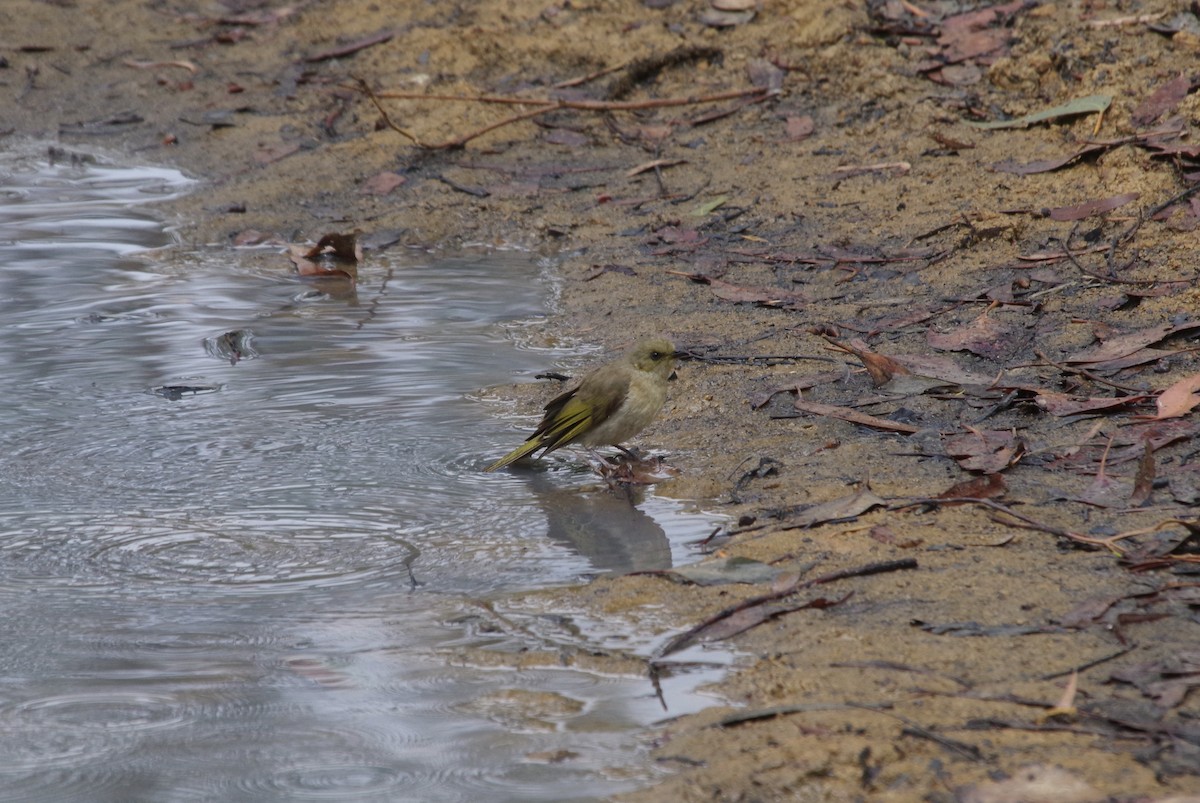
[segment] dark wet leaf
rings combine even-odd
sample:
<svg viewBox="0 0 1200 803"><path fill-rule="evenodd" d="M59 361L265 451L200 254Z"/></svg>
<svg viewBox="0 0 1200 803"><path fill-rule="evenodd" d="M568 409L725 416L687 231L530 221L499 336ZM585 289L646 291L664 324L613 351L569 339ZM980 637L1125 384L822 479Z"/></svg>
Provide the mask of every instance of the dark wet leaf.
<svg viewBox="0 0 1200 803"><path fill-rule="evenodd" d="M232 330L215 337L207 338L204 342L206 352L216 358L229 361L230 365L236 365L241 359L253 359L259 355L253 345L254 333L249 329L244 330Z"/></svg>
<svg viewBox="0 0 1200 803"><path fill-rule="evenodd" d="M1003 637L1051 633L1063 633L1068 631L1061 626L1045 624L997 625L984 625L974 621L936 624L914 619L910 624L934 635L945 635L961 637Z"/></svg>
<svg viewBox="0 0 1200 803"><path fill-rule="evenodd" d="M1200 685L1200 651L1185 650L1162 659L1134 665L1114 671L1111 675L1112 680L1132 684L1162 708L1171 708L1179 705L1192 688Z"/></svg>
<svg viewBox="0 0 1200 803"><path fill-rule="evenodd" d="M218 392L222 387L217 384L171 384L151 388L148 392L155 395L161 396L167 400L176 401L181 399L185 396L192 396Z"/></svg>
<svg viewBox="0 0 1200 803"><path fill-rule="evenodd" d="M303 255L310 260L327 256L337 261L357 263L362 261L362 250L358 243L358 231L347 234L339 233L328 233L322 236L314 246Z"/></svg>

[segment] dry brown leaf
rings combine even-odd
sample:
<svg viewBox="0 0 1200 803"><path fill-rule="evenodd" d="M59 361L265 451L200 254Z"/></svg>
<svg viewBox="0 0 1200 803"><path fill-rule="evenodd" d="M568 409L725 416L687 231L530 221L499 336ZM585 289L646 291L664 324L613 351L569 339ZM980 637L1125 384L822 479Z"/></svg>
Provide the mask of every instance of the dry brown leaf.
<svg viewBox="0 0 1200 803"><path fill-rule="evenodd" d="M785 125L785 138L789 141L799 141L807 138L812 135L815 129L815 123L813 119L810 115L802 115L800 116L790 116L786 118Z"/></svg>
<svg viewBox="0 0 1200 803"><path fill-rule="evenodd" d="M630 169L625 173L626 177L632 177L644 172L661 168L675 166L682 164L686 164L686 160L678 159L656 159L649 162L645 162Z"/></svg>
<svg viewBox="0 0 1200 803"><path fill-rule="evenodd" d="M379 196L386 195L406 183L406 178L393 171L384 171L373 176L362 183L359 190L362 194Z"/></svg>
<svg viewBox="0 0 1200 803"><path fill-rule="evenodd" d="M903 365L890 357L871 351L863 341L857 339L846 342L839 341L828 336L823 336L826 341L836 348L847 352L859 358L865 366L874 386L879 387L889 382L897 375L906 375L911 372Z"/></svg>
<svg viewBox="0 0 1200 803"><path fill-rule="evenodd" d="M1200 372L1181 379L1163 391L1156 400L1157 414L1153 417L1157 420L1180 417L1192 411L1200 402Z"/></svg>
<svg viewBox="0 0 1200 803"><path fill-rule="evenodd" d="M1014 432L1006 430L971 430L967 433L949 438L943 443L946 454L955 460L964 470L993 474L1004 470L1019 461L1025 452L1024 443Z"/></svg>
<svg viewBox="0 0 1200 803"><path fill-rule="evenodd" d="M1101 337L1102 342L1084 349L1068 357L1064 358L1064 362L1073 364L1102 362L1123 358L1174 335L1191 331L1200 328L1200 322L1192 322L1173 327L1168 323L1162 323L1136 330L1125 332L1108 337Z"/></svg>
<svg viewBox="0 0 1200 803"><path fill-rule="evenodd" d="M1141 507L1149 501L1152 493L1156 470L1155 460L1151 444L1146 442L1142 458L1139 461L1129 502L1129 507Z"/></svg>
<svg viewBox="0 0 1200 803"><path fill-rule="evenodd" d="M886 172L903 175L911 170L911 163L904 161L880 163L865 165L850 165L836 168L831 172L832 178L841 179L877 172Z"/></svg>
<svg viewBox="0 0 1200 803"><path fill-rule="evenodd" d="M811 506L800 512L797 517L790 519L786 529L805 528L829 522L852 519L878 506L885 505L886 501L872 492L869 488L863 488L855 493Z"/></svg>
<svg viewBox="0 0 1200 803"><path fill-rule="evenodd" d="M1127 204L1140 197L1139 193L1131 192L1107 198L1095 200L1074 205L1050 209L1048 215L1052 219L1058 221L1075 221L1106 213Z"/></svg>
<svg viewBox="0 0 1200 803"><path fill-rule="evenodd" d="M999 320L995 315L983 314L967 325L944 333L931 330L927 336L927 343L934 348L950 351L958 351L965 350L990 359L1001 359L1014 352L1019 344L1016 338L1020 328Z"/></svg>
<svg viewBox="0 0 1200 803"><path fill-rule="evenodd" d="M1056 392L1044 390L1038 393L1034 400L1039 408L1054 416L1068 416L1123 408L1150 398L1146 395L1100 398L1079 398Z"/></svg>
<svg viewBox="0 0 1200 803"><path fill-rule="evenodd" d="M919 427L873 416L849 408L807 401L799 398L793 405L797 411L836 418L852 423L885 430L911 434L920 431Z"/></svg>
<svg viewBox="0 0 1200 803"><path fill-rule="evenodd" d="M953 499L991 499L1003 496L1007 490L1003 475L996 473L980 476L956 483L938 495L938 498Z"/></svg>
<svg viewBox="0 0 1200 803"><path fill-rule="evenodd" d="M1144 126L1153 122L1167 112L1172 110L1182 102L1196 85L1195 80L1189 75L1182 73L1178 76L1157 89L1132 112L1131 119L1135 126Z"/></svg>

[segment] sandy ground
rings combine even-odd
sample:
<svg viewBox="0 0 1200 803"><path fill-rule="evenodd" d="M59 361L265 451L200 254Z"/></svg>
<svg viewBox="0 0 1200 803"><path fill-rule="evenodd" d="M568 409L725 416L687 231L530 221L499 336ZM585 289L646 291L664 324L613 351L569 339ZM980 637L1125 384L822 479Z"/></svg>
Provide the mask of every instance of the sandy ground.
<svg viewBox="0 0 1200 803"><path fill-rule="evenodd" d="M1168 1L1010 3L987 10L949 2L772 2L726 16L692 0L431 3L354 0L255 2L8 0L0 6L0 132L11 141L45 137L76 153L103 150L181 166L206 183L172 208L187 242L227 245L251 229L296 241L359 228L368 244L441 248L514 245L562 255L561 309L545 339L572 338L618 349L640 336L665 333L700 358L682 364L663 418L641 437L681 472L658 492L702 501L738 522L712 544L716 557L753 558L779 570L774 584L685 585L654 576L609 578L550 596L547 605L637 619L654 609L653 628L682 628L774 590L731 642L748 657L720 690L730 704L671 722L659 737L662 783L630 800L1163 800L1200 790L1200 662L1195 547L1182 524L1199 498L1189 409L1199 207L1187 191L1197 167L1195 70L1200 21ZM860 361L822 337L926 363L880 363L900 383L875 387ZM1107 99L1021 127L982 129L968 122L1010 120L1096 95ZM797 588L791 582L908 558L917 566ZM950 494L991 504L903 506L986 475L993 479ZM536 383L503 390L533 412L557 389ZM1184 379L1176 401L1155 407L1155 394ZM525 99L522 105L450 100L484 95ZM573 102L532 115L540 98ZM473 138L493 123L526 116Z"/></svg>

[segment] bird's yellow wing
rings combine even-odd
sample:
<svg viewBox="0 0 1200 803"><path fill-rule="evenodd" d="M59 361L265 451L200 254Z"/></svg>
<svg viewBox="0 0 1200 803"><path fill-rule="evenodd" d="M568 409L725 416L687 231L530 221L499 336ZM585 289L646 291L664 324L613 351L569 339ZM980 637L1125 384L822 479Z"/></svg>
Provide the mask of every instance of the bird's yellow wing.
<svg viewBox="0 0 1200 803"><path fill-rule="evenodd" d="M539 449L544 449L544 454L573 442L605 421L623 403L629 384L629 377L615 372L602 372L590 376L578 387L564 393L550 401L545 407L545 414L541 423L525 443L485 469L489 473L530 455Z"/></svg>

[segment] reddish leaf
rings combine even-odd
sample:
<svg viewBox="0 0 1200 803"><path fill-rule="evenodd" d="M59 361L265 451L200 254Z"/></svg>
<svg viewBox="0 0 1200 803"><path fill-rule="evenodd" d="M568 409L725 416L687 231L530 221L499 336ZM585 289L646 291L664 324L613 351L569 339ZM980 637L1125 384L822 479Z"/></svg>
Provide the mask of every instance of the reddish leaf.
<svg viewBox="0 0 1200 803"><path fill-rule="evenodd" d="M1100 398L1079 398L1060 393L1049 391L1040 391L1035 398L1035 402L1039 408L1055 416L1067 416L1121 408L1151 398L1146 395Z"/></svg>
<svg viewBox="0 0 1200 803"><path fill-rule="evenodd" d="M801 412L837 418L852 423L880 429L911 434L920 431L919 427L872 416L849 408L807 401L799 398L794 404L795 409Z"/></svg>
<svg viewBox="0 0 1200 803"><path fill-rule="evenodd" d="M1019 330L1014 326L1007 324L988 314L983 314L966 326L945 333L941 333L930 330L927 336L927 341L931 347L943 350L955 351L966 350L991 359L1000 359L1010 354L1016 349L1015 336Z"/></svg>
<svg viewBox="0 0 1200 803"><path fill-rule="evenodd" d="M815 129L815 124L813 118L809 115L803 115L801 116L791 116L786 119L785 124L785 136L788 141L799 141L811 136Z"/></svg>
<svg viewBox="0 0 1200 803"><path fill-rule="evenodd" d="M804 295L790 291L777 289L738 285L701 274L685 274L673 272L677 275L683 275L695 282L709 285L718 298L735 303L752 303L763 306L795 309L809 301Z"/></svg>
<svg viewBox="0 0 1200 803"><path fill-rule="evenodd" d="M964 470L993 474L1002 471L1019 461L1025 451L1024 444L1016 434L1010 431L973 430L966 434L955 436L946 440L944 447L946 454L953 458Z"/></svg>
<svg viewBox="0 0 1200 803"><path fill-rule="evenodd" d="M1104 338L1102 343L1091 346L1065 358L1066 363L1096 363L1125 357L1153 344L1161 341L1170 336L1200 328L1200 323L1194 322L1178 326L1162 323L1141 329L1127 332Z"/></svg>
<svg viewBox="0 0 1200 803"><path fill-rule="evenodd" d="M868 530L868 536L877 542L903 549L915 548L923 543L923 539L900 539L892 529L886 525L878 525Z"/></svg>
<svg viewBox="0 0 1200 803"><path fill-rule="evenodd" d="M1139 461L1129 502L1130 507L1141 507L1149 500L1152 493L1155 476L1155 461L1151 445L1146 443L1143 455Z"/></svg>
<svg viewBox="0 0 1200 803"><path fill-rule="evenodd" d="M866 487L854 493L811 506L801 512L798 517L790 519L786 529L805 528L829 522L852 519L878 506L885 505L886 501Z"/></svg>
<svg viewBox="0 0 1200 803"><path fill-rule="evenodd" d="M994 473L972 478L955 484L938 495L938 498L951 499L989 499L1001 497L1007 489L1002 475Z"/></svg>
<svg viewBox="0 0 1200 803"><path fill-rule="evenodd" d="M392 171L384 171L373 176L362 183L359 191L364 194L381 196L388 194L398 187L406 183L406 178Z"/></svg>
<svg viewBox="0 0 1200 803"><path fill-rule="evenodd" d="M830 344L859 358L863 363L872 380L873 385L877 387L884 385L893 379L897 375L907 375L911 372L897 361L885 355L879 354L870 350L865 343L858 339L848 342L841 342L827 336L825 338Z"/></svg>
<svg viewBox="0 0 1200 803"><path fill-rule="evenodd" d="M1181 74L1158 88L1132 112L1131 119L1135 126L1144 126L1153 122L1164 114L1174 109L1197 85L1194 79L1185 74Z"/></svg>
<svg viewBox="0 0 1200 803"><path fill-rule="evenodd" d="M1139 193L1132 192L1108 198L1091 201L1071 206L1054 208L1049 210L1049 218L1058 221L1075 221L1106 213L1127 204L1140 197Z"/></svg>
<svg viewBox="0 0 1200 803"><path fill-rule="evenodd" d="M1157 413L1154 418L1159 420L1183 416L1200 404L1200 372L1184 378L1173 384L1161 393L1156 401Z"/></svg>
<svg viewBox="0 0 1200 803"><path fill-rule="evenodd" d="M1018 175L1028 175L1054 171L1066 166L1084 157L1109 150L1113 145L1104 144L1100 145L1090 145L1063 157L1039 160L1023 164L1010 159L995 163L990 167L994 171Z"/></svg>

